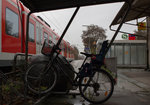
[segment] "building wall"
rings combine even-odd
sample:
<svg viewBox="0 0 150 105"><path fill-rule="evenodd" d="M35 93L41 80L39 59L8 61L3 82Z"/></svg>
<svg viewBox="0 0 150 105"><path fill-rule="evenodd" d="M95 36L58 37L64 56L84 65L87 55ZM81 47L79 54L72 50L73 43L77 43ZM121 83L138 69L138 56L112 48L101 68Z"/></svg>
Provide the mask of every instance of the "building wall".
<svg viewBox="0 0 150 105"><path fill-rule="evenodd" d="M146 60L147 56L146 51L146 41L144 40L115 40L108 52L106 57L110 58L112 57L116 57L117 61L117 66L120 67L118 66L123 67L146 67ZM97 46L97 47L101 46L102 42L100 42ZM97 52L99 52L98 50Z"/></svg>

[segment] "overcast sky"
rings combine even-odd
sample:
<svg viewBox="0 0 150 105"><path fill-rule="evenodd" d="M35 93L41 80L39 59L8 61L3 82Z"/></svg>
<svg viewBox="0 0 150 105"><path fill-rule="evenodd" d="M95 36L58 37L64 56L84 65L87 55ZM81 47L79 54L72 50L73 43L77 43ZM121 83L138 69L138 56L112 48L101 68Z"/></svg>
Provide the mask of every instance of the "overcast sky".
<svg viewBox="0 0 150 105"><path fill-rule="evenodd" d="M108 4L92 6L85 7L81 7L74 20L66 34L64 39L68 41L71 44L73 44L77 46L80 51L83 51L83 46L81 36L83 30L86 30L86 27L83 27L83 25L88 25L92 24L97 25L107 30L106 32L107 38L107 39L111 39L113 35L114 32L113 32L109 30L109 26L113 20L117 13L120 9L123 4L124 3L114 3L112 4ZM51 28L55 30L55 32L59 34L60 36L63 31L65 27L72 15L75 9L76 8L71 8L73 9L58 10L46 12L39 13L36 15L39 15L47 21L51 26ZM134 32L132 31L135 29L127 27L129 28L123 28L126 29L128 31ZM119 34L116 39L121 39L121 34Z"/></svg>

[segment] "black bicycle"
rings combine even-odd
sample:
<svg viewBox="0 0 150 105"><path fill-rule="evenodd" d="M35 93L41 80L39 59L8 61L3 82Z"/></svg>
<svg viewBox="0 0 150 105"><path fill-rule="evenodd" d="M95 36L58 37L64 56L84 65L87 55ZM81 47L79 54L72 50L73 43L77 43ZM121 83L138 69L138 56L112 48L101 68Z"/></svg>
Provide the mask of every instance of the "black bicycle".
<svg viewBox="0 0 150 105"><path fill-rule="evenodd" d="M107 53L115 39L124 22L125 22L129 12L130 12L132 2L129 0L111 0L91 1L85 2L87 1L79 2L81 1L72 2L68 1L63 4L63 2L58 3L56 6L56 2L48 4L49 5L53 5L52 7L47 5L48 2L44 2L46 3L42 5L37 5L37 3L35 2L29 2L29 0L20 0L31 10L28 14L27 17L26 38L26 46L25 59L26 63L25 64L26 69L25 80L28 87L31 91L37 94L44 94L51 91L54 87L56 84L57 80L59 76L59 71L62 71L66 77L70 82L72 86L76 86L78 87L82 97L83 97L88 101L92 103L100 103L104 102L110 98L113 92L114 88L114 80L108 71L106 71L100 68L104 66L104 60ZM75 72L73 68L69 62L63 57L60 54L61 50L59 47L61 43L61 42L70 26L81 6L85 6L97 4L111 3L116 2L122 2L120 1L124 1L127 8L123 14L120 16L123 18L119 18L119 22L116 23L120 23L108 45L107 42L108 41L104 41L101 49L99 54L96 55L83 53L86 57L82 65L79 69L79 72ZM66 8L70 8L72 7L76 7L76 8L68 23L65 28L56 45L52 44L53 43L46 44L46 40L44 43L43 49L42 50L43 54L47 56L48 60L33 63L32 62L28 68L27 69L28 63L28 53L29 27L29 23L30 15L35 12L40 12L50 10L61 9ZM65 70L69 70L73 72L76 75L75 78L71 78L65 71ZM49 46L50 44L51 48L47 47L48 48L47 50L45 46ZM89 62L85 62L88 61L87 58L91 58Z"/></svg>
<svg viewBox="0 0 150 105"><path fill-rule="evenodd" d="M25 75L25 80L29 89L33 92L37 94L44 94L49 92L53 89L56 84L57 80L59 76L59 72L60 70L64 74L71 84L71 85L75 87L79 87L79 90L83 98L91 103L97 104L102 103L108 100L111 96L113 92L114 88L114 84L112 76L107 72L105 70L101 69L101 66L104 65L104 60L105 56L104 53L106 50L107 45L107 41L104 42L101 49L100 53L96 55L92 54L82 53L80 53L86 56L80 68L79 67L79 72L76 72L70 63L62 56L60 54L61 49L60 48L55 46L52 42L48 41L45 40L44 45L43 43L42 53L48 57L48 61L43 61L32 63L28 68ZM64 70L69 70L75 74L75 78L71 78Z"/></svg>

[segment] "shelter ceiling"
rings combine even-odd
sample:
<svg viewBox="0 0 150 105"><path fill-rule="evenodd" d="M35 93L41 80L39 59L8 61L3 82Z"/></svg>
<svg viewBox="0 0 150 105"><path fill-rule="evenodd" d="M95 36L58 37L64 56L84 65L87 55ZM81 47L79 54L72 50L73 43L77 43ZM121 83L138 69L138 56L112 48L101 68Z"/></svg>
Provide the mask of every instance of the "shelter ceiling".
<svg viewBox="0 0 150 105"><path fill-rule="evenodd" d="M150 0L130 0L131 4L131 8L127 17L125 21L125 22L133 20L147 16L150 16ZM128 7L128 5L126 4L124 4L114 19L111 25L115 25L119 23L120 23L120 21L123 16L123 15L127 9Z"/></svg>
<svg viewBox="0 0 150 105"><path fill-rule="evenodd" d="M127 0L20 0L27 8L33 12L39 12L51 10L61 9L70 8L81 6L95 5L97 4L112 3L125 1Z"/></svg>

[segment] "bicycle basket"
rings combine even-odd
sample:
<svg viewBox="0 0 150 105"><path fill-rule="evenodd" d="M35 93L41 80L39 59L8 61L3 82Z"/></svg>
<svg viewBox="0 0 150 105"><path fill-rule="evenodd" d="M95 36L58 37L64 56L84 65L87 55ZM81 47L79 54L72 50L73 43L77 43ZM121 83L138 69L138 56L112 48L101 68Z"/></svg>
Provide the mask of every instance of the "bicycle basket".
<svg viewBox="0 0 150 105"><path fill-rule="evenodd" d="M55 44L50 40L45 39L42 47L41 53L45 55L50 55L51 53L51 51L53 47Z"/></svg>

